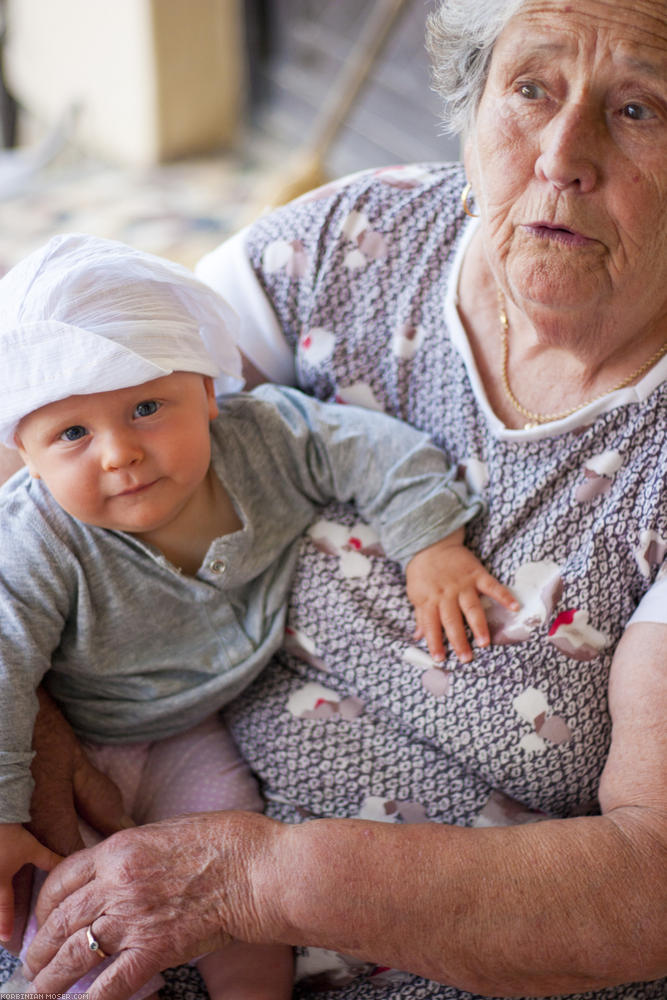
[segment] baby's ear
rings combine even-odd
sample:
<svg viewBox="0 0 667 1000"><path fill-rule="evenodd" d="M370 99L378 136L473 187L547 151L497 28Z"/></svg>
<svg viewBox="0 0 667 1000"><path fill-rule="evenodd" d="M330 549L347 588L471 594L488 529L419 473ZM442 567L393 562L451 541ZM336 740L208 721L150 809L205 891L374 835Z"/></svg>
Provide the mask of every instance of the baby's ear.
<svg viewBox="0 0 667 1000"><path fill-rule="evenodd" d="M14 438L14 443L24 463L28 469L32 477L39 480L41 477L34 464L31 460L23 445L20 437L18 433L15 433Z"/></svg>
<svg viewBox="0 0 667 1000"><path fill-rule="evenodd" d="M219 410L215 396L214 381L211 376L203 376L206 395L208 403L209 413L209 420L212 420L219 415Z"/></svg>

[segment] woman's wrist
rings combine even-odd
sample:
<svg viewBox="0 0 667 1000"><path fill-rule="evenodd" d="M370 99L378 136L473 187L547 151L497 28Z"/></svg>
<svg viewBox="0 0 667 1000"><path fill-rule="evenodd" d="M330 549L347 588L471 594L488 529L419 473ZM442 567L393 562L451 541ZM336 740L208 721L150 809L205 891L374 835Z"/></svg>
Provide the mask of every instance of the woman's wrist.
<svg viewBox="0 0 667 1000"><path fill-rule="evenodd" d="M231 922L227 928L234 937L252 943L269 943L294 944L296 932L291 895L296 876L297 852L295 832L300 829L256 813L242 812L219 812L221 826L218 844L221 874L217 881ZM232 886L238 891L237 899L229 901ZM237 860L230 868L230 856ZM239 877L233 877L234 868Z"/></svg>
<svg viewBox="0 0 667 1000"><path fill-rule="evenodd" d="M334 908L323 905L329 886L326 870L337 868L344 860L337 856L333 833L344 822L340 820L314 820L296 824L280 823L263 816L251 815L250 819L256 824L252 845L253 855L249 864L249 894L252 908L258 916L258 936L252 940L293 945L319 943L315 940L324 929L320 924ZM341 884L336 881L338 897L345 876L341 872ZM346 828L351 821L345 821Z"/></svg>

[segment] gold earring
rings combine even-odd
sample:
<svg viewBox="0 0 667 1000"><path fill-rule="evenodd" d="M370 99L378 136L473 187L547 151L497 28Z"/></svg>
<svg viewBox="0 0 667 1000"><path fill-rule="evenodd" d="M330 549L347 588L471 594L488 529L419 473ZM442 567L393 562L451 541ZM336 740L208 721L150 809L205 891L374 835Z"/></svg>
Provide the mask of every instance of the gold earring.
<svg viewBox="0 0 667 1000"><path fill-rule="evenodd" d="M472 218L476 218L479 217L477 213L474 213L470 211L467 201L472 189L472 185L469 181L465 186L461 194L461 201L463 209L466 215Z"/></svg>

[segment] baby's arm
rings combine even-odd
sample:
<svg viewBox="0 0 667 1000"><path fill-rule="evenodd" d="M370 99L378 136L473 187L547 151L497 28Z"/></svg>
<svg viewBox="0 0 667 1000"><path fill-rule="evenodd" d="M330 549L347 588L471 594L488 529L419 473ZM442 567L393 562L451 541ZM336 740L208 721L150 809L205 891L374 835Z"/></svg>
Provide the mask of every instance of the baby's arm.
<svg viewBox="0 0 667 1000"><path fill-rule="evenodd" d="M39 843L40 842L19 823L0 823L0 941L9 941L12 935L14 916L14 898L12 884L12 878L24 864L31 864L46 871L52 870L62 858Z"/></svg>
<svg viewBox="0 0 667 1000"><path fill-rule="evenodd" d="M489 574L478 560L463 544L464 530L460 528L436 543L420 551L409 561L406 571L407 594L415 609L417 627L415 639L425 638L430 653L434 660L444 660L443 627L447 638L459 660L463 662L470 662L474 657L466 634L463 616L467 622L478 646L487 646L490 640L486 617L480 598L483 593L511 610L518 610L519 605L511 591Z"/></svg>

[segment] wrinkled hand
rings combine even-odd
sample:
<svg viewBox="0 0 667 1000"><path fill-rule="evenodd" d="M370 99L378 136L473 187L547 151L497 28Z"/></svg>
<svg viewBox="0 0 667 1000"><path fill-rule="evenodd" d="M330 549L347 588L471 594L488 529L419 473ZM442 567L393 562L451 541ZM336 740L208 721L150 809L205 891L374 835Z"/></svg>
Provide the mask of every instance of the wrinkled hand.
<svg viewBox="0 0 667 1000"><path fill-rule="evenodd" d="M32 773L35 783L31 804L31 821L28 828L40 842L59 854L68 855L84 846L78 827L79 816L105 836L132 824L124 814L120 792L112 781L90 763L71 728L47 693L41 687L38 691L40 706L34 729Z"/></svg>
<svg viewBox="0 0 667 1000"><path fill-rule="evenodd" d="M264 884L262 874L273 870L273 848L283 829L282 825L254 812L199 813L120 832L98 845L67 858L50 875L42 888L36 910L40 928L28 951L26 961L37 993L60 993L101 960L87 946L85 928L90 925L104 952L116 956L90 987L89 1000L126 1000L156 972L227 944L232 937L247 941L277 941L279 892L267 892L268 904L260 900L255 883Z"/></svg>
<svg viewBox="0 0 667 1000"><path fill-rule="evenodd" d="M0 941L7 942L11 940L14 924L14 894L12 881L13 877L24 865L32 864L41 869L50 871L58 864L61 858L38 842L20 823L5 823L0 825Z"/></svg>
<svg viewBox="0 0 667 1000"><path fill-rule="evenodd" d="M511 610L518 610L519 604L509 589L498 582L463 544L463 528L416 554L408 564L406 572L407 594L415 609L416 623L415 640L425 638L432 658L440 662L446 656L442 629L459 661L468 662L474 657L466 634L464 618L471 630L477 646L487 646L490 641L489 629L481 599L483 593Z"/></svg>

